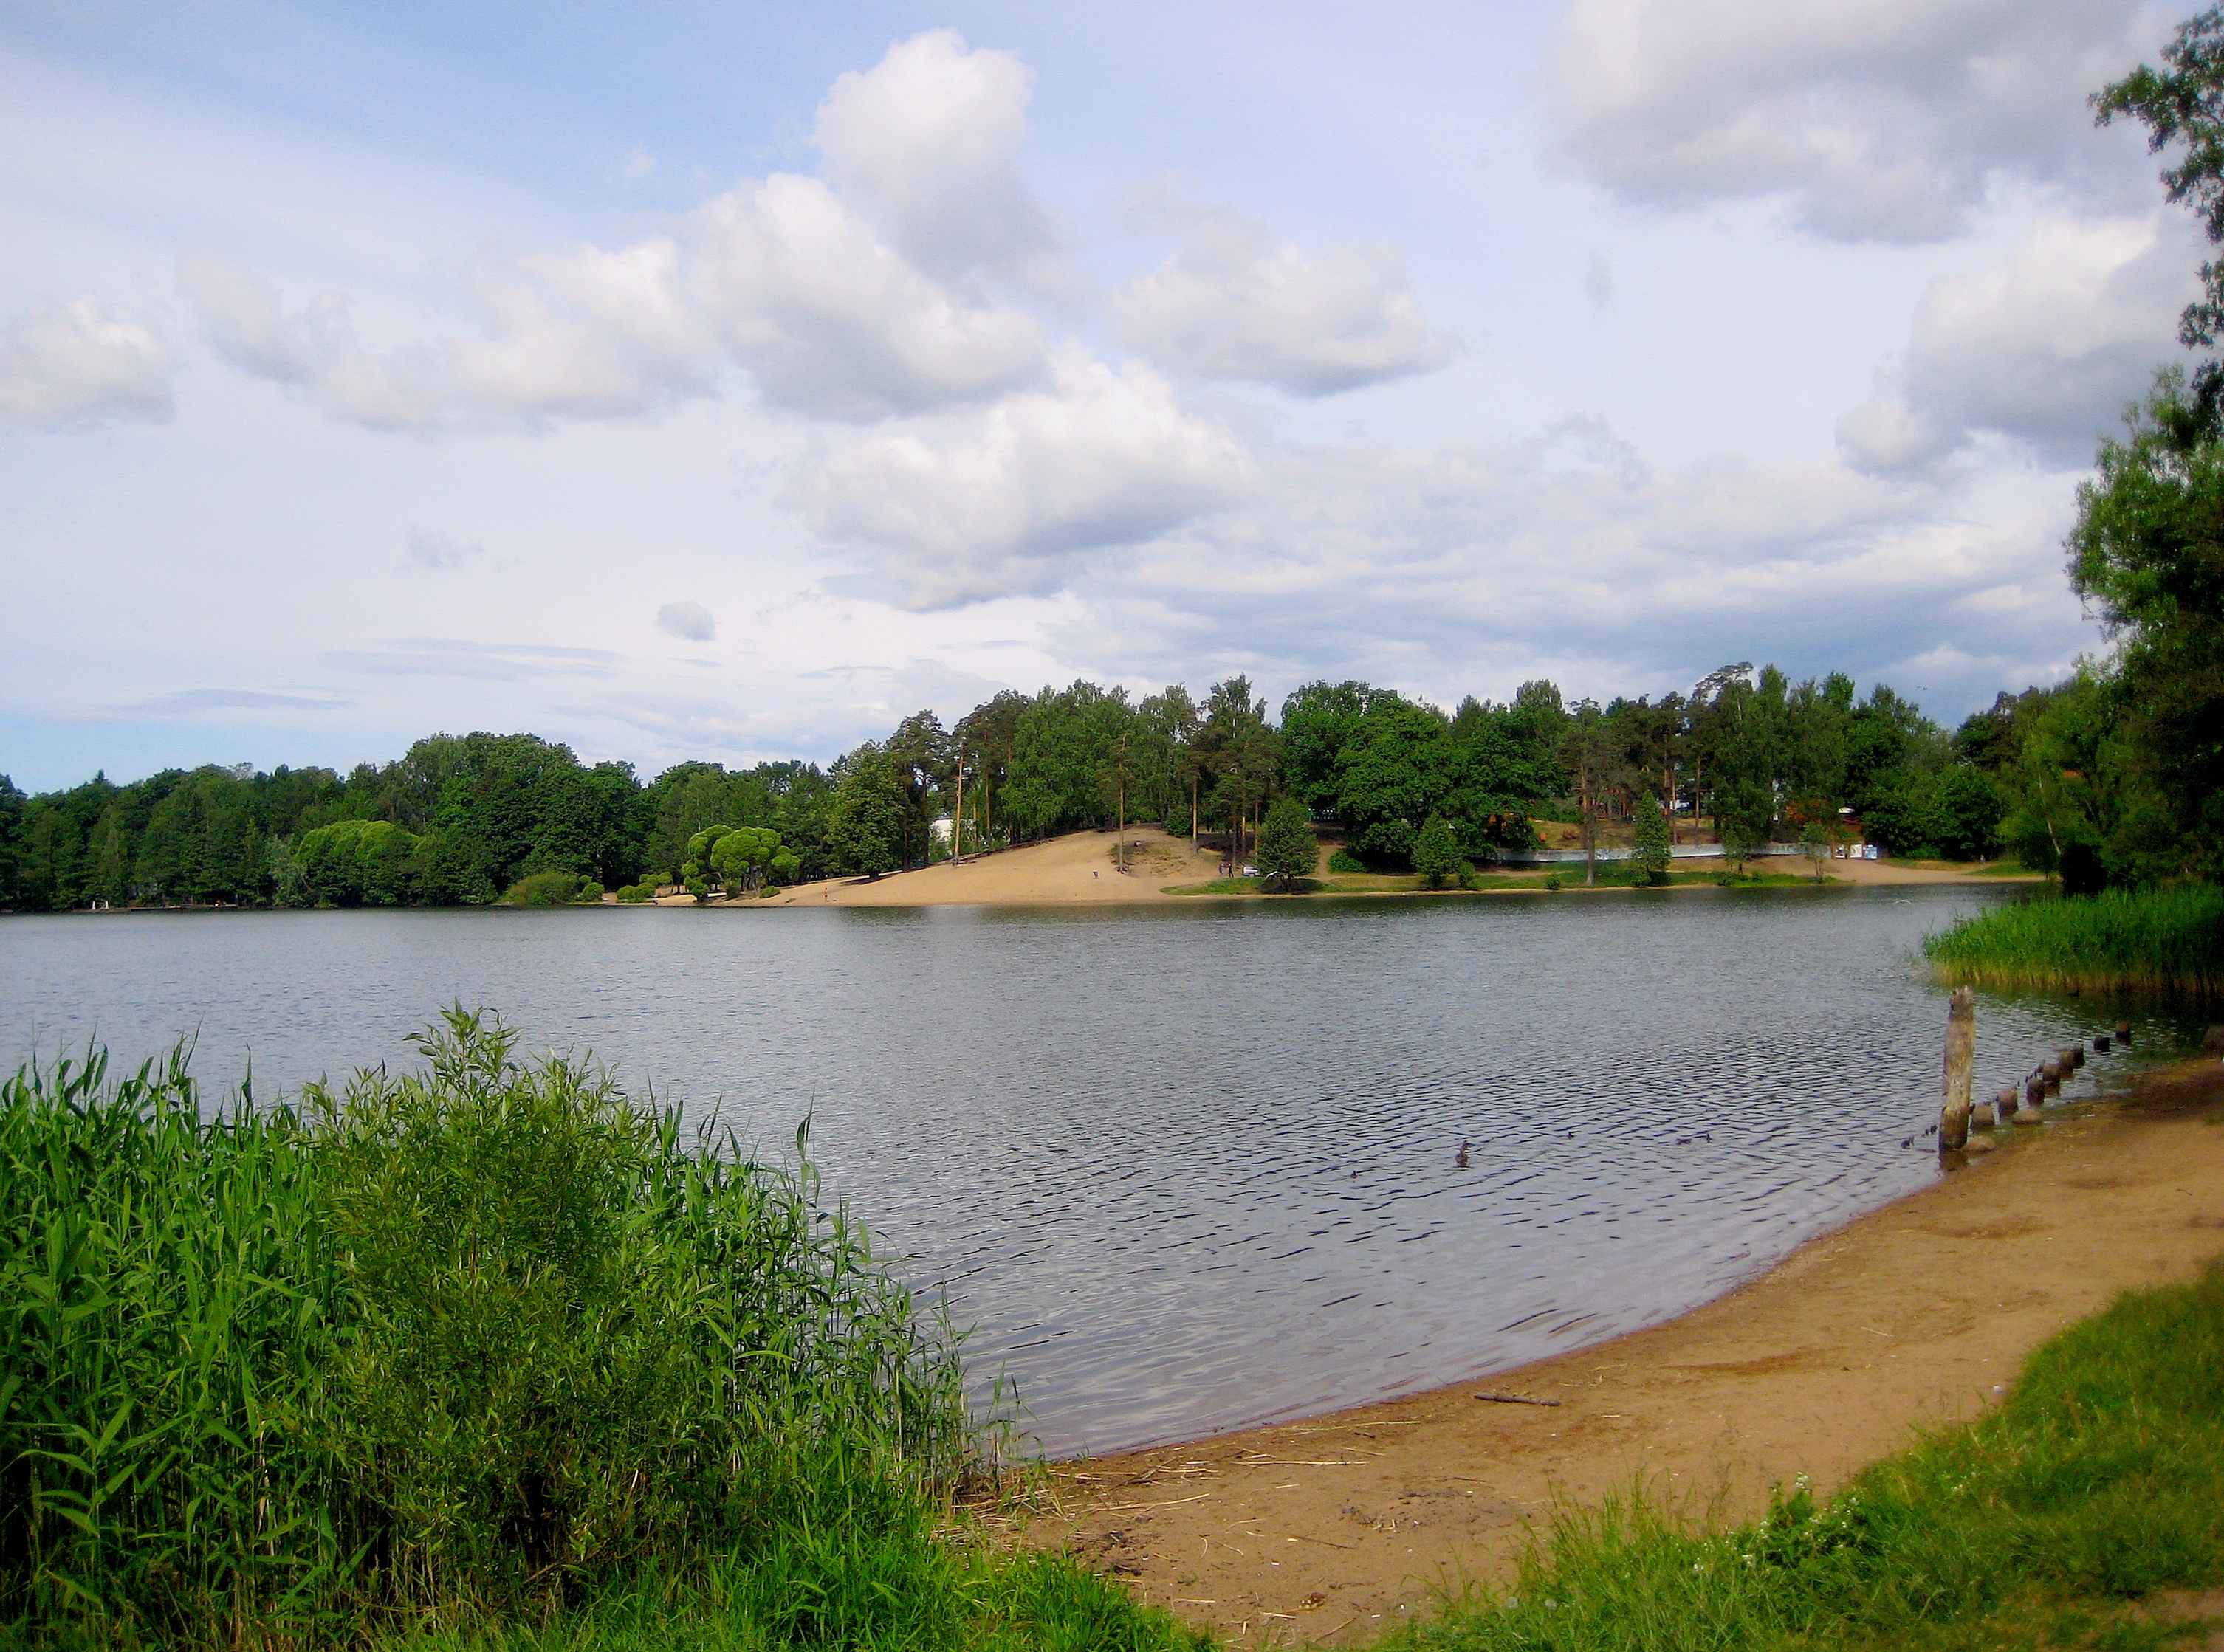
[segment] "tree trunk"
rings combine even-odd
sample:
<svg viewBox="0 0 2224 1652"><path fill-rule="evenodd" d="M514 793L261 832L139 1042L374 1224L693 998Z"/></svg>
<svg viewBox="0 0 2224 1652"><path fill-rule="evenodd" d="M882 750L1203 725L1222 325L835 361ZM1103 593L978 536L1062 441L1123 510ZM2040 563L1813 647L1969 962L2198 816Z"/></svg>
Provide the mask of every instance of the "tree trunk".
<svg viewBox="0 0 2224 1652"><path fill-rule="evenodd" d="M955 788L956 798L953 807L951 858L954 863L962 854L963 817L963 785L964 771L961 750L956 764Z"/></svg>
<svg viewBox="0 0 2224 1652"><path fill-rule="evenodd" d="M1591 794L1589 763L1585 761L1579 764L1579 803L1586 859L1585 886L1589 887L1595 886L1595 801Z"/></svg>

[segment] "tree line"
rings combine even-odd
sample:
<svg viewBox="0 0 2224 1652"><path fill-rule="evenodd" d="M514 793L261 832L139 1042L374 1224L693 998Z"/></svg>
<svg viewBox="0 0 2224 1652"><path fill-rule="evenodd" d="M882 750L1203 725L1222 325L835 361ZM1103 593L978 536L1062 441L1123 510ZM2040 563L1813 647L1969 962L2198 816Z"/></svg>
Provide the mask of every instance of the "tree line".
<svg viewBox="0 0 2224 1652"><path fill-rule="evenodd" d="M1862 835L1896 854L1971 859L2006 852L2075 880L2151 880L2173 867L2159 765L2132 771L2123 682L2092 667L2061 685L2001 698L1949 734L1885 684L1861 697L1843 673L1793 683L1778 668L1739 663L1710 673L1686 693L1568 703L1551 682L1526 683L1504 703L1469 697L1452 710L1363 681L1307 683L1273 708L1240 675L1196 696L1179 684L1141 697L1092 682L997 695L948 725L923 710L832 762L681 763L644 782L624 763L583 764L568 747L528 735L431 735L395 761L353 768L209 766L27 797L0 779L0 905L22 911L132 905L449 905L490 903L531 878L578 879L584 887L743 886L889 872L1073 830L1147 823L1249 856L1270 806L1285 798L1343 837L1347 864L1397 872L1447 859L1479 866L1537 845L1538 820L1574 823L1585 840L1662 810L1672 839L1718 838L1739 854L1816 829Z"/></svg>

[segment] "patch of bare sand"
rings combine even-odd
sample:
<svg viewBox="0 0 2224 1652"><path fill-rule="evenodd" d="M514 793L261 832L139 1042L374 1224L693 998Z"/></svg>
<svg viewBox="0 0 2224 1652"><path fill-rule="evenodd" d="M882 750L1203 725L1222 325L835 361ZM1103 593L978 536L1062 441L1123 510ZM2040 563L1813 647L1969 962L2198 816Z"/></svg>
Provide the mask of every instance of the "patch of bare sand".
<svg viewBox="0 0 2224 1652"><path fill-rule="evenodd" d="M873 880L829 880L790 888L766 900L746 897L724 904L749 907L772 905L907 906L943 905L1152 904L1194 897L1170 896L1166 886L1200 882L1218 876L1223 861L1216 849L1192 850L1187 842L1153 827L1131 827L1124 835L1090 830ZM1946 883L1997 884L2004 880L1960 872L1848 861L1830 862L1829 875L1840 881L1867 885ZM1411 890L1370 887L1370 879L1346 879L1344 893L1411 895ZM1677 871L1721 870L1719 861L1686 860L1677 862ZM1113 861L1116 842L1129 843L1128 872L1121 873ZM1473 899L1473 894L1451 890L1431 899ZM1324 877L1330 848L1323 845L1317 871ZM690 904L684 895L662 904ZM1482 893L1530 893L1486 890Z"/></svg>
<svg viewBox="0 0 2224 1652"><path fill-rule="evenodd" d="M1028 1542L1067 1545L1157 1602L1245 1647L1301 1638L1354 1643L1429 1607L1434 1590L1456 1579L1503 1577L1527 1529L1557 1495L1587 1503L1646 1476L1664 1489L1748 1512L1774 1484L1805 1472L1822 1489L1909 1442L1915 1429L1966 1418L1987 1407L2037 1344L2128 1289L2187 1279L2224 1246L2224 1069L2211 1059L2152 1072L2124 1097L2053 1117L1961 1172L1811 1243L1762 1277L1669 1324L1529 1366L1317 1419L1056 1468ZM1478 1400L1484 1391L1559 1399L1557 1408Z"/></svg>
<svg viewBox="0 0 2224 1652"><path fill-rule="evenodd" d="M797 886L769 899L746 904L768 905L907 906L936 905L998 905L1155 903L1176 899L1162 892L1167 884L1195 882L1216 876L1221 861L1213 850L1192 853L1186 840L1169 837L1157 828L1131 827L1126 834L1086 831L873 880L828 880ZM1115 844L1128 843L1128 871L1122 873L1114 861Z"/></svg>

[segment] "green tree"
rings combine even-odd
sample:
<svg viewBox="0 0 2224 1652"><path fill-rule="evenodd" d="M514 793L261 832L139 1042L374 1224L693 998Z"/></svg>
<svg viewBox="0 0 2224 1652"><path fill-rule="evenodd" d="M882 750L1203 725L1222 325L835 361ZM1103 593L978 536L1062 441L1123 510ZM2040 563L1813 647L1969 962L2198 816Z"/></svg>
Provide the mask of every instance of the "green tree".
<svg viewBox="0 0 2224 1652"><path fill-rule="evenodd" d="M1559 757L1572 780L1586 860L1585 885L1595 887L1596 878L1596 851L1598 819L1604 792L1619 780L1621 770L1621 742L1595 700L1585 699L1571 709L1564 726Z"/></svg>
<svg viewBox="0 0 2224 1652"><path fill-rule="evenodd" d="M761 883L782 848L778 834L768 828L742 827L724 834L711 846L710 864L728 889L753 890Z"/></svg>
<svg viewBox="0 0 2224 1652"><path fill-rule="evenodd" d="M1412 865L1425 888L1440 889L1459 874L1462 864L1458 837L1450 823L1440 815L1431 815L1416 835L1411 855Z"/></svg>
<svg viewBox="0 0 2224 1652"><path fill-rule="evenodd" d="M1259 835L1255 861L1259 871L1277 887L1286 892L1294 889L1298 880L1310 876L1317 866L1318 842L1305 805L1293 797L1286 796L1277 800L1266 812Z"/></svg>
<svg viewBox="0 0 2224 1652"><path fill-rule="evenodd" d="M2112 710L2117 723L2117 783L2143 799L2115 822L2102 850L2112 880L2137 882L2176 872L2212 880L2224 876L2224 429L2216 394L2188 394L2183 373L2173 368L2158 375L2151 394L2132 419L2126 440L2101 443L2095 476L2079 489L2079 518L2069 539L2072 586L2099 614L2118 647Z"/></svg>
<svg viewBox="0 0 2224 1652"><path fill-rule="evenodd" d="M1646 885L1660 885L1668 882L1671 846L1668 817L1655 797L1648 791L1640 801L1635 813L1632 869L1637 881Z"/></svg>
<svg viewBox="0 0 2224 1652"><path fill-rule="evenodd" d="M827 847L838 871L874 878L902 868L911 807L895 763L875 742L867 741L837 765L838 778L827 819Z"/></svg>

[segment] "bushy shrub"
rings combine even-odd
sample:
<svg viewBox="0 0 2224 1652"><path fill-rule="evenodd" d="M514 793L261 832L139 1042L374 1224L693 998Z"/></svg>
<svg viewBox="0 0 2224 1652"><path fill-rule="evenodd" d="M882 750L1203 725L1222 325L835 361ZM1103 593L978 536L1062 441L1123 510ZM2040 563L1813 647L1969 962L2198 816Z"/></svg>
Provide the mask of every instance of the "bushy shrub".
<svg viewBox="0 0 2224 1652"><path fill-rule="evenodd" d="M1347 848L1339 847L1330 856L1327 866L1329 871L1340 873L1365 873L1369 867Z"/></svg>
<svg viewBox="0 0 2224 1652"><path fill-rule="evenodd" d="M653 877L622 887L616 892L618 902L628 904L639 904L651 902L656 899L660 886Z"/></svg>
<svg viewBox="0 0 2224 1652"><path fill-rule="evenodd" d="M565 872L544 872L528 875L514 885L504 898L507 904L525 906L553 906L577 903L599 901L603 890L592 878Z"/></svg>

